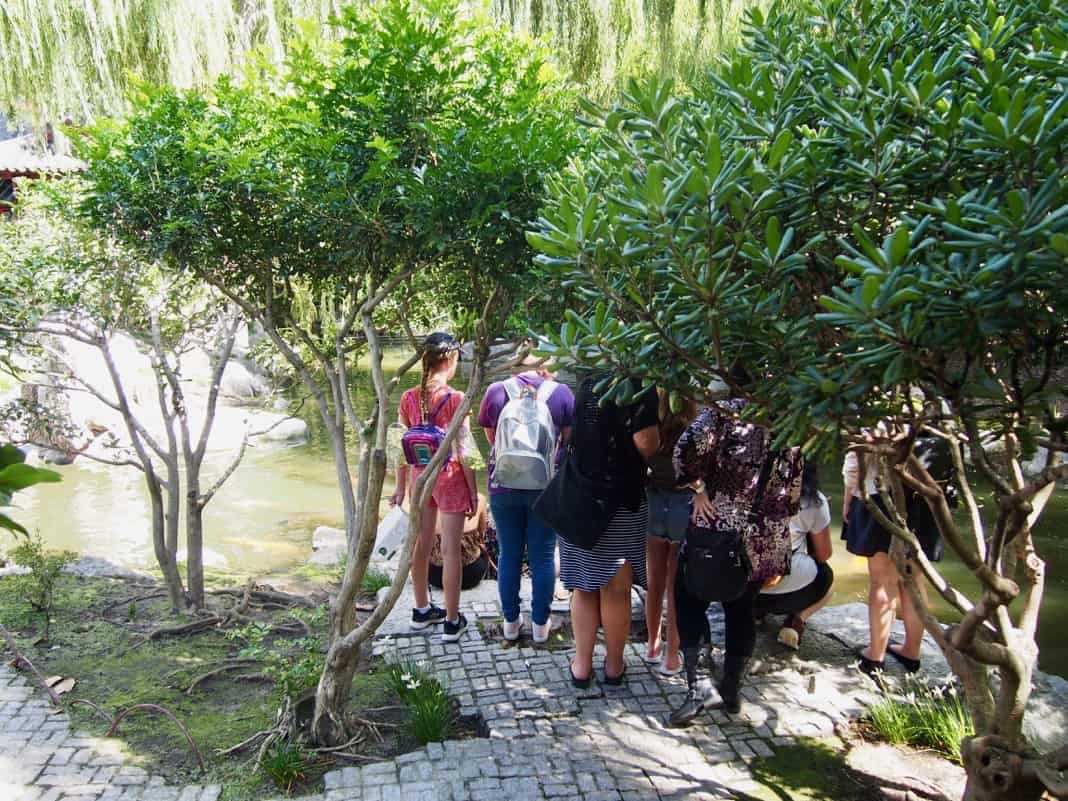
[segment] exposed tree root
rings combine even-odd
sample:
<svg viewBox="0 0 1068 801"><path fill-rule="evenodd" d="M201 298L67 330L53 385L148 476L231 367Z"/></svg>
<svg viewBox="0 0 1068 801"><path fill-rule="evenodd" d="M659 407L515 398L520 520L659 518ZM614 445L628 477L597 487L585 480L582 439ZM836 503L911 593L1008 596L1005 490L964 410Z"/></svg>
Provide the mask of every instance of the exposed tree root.
<svg viewBox="0 0 1068 801"><path fill-rule="evenodd" d="M237 659L228 661L216 668L194 679L186 690L186 694L190 694L201 684L221 674L232 670L243 669L253 664L257 664L259 660L251 659Z"/></svg>
<svg viewBox="0 0 1068 801"><path fill-rule="evenodd" d="M113 602L106 605L101 609L101 615L112 609L141 601L164 597L168 597L168 592L164 591L155 591L150 593L134 596L118 601Z"/></svg>
<svg viewBox="0 0 1068 801"><path fill-rule="evenodd" d="M114 736L122 720L131 713L137 711L153 712L167 717L172 720L182 733L186 739L197 760L202 773L206 773L206 767L202 755L185 726L181 723L175 715L165 708L155 704L138 704L120 711L113 720L105 736L110 737Z"/></svg>
<svg viewBox="0 0 1068 801"><path fill-rule="evenodd" d="M4 626L0 624L0 633L6 641L14 656L13 665L17 669L28 670L34 675L42 689L47 693L53 705L60 706L61 702L59 697L48 683L29 658L20 651L14 638Z"/></svg>
<svg viewBox="0 0 1068 801"><path fill-rule="evenodd" d="M146 640L156 640L166 636L176 636L196 633L220 626L228 619L215 615L200 618L188 623L176 626L164 627L153 630L146 635Z"/></svg>
<svg viewBox="0 0 1068 801"><path fill-rule="evenodd" d="M249 593L250 599L260 604L269 603L281 604L283 608L291 608L295 606L313 608L317 606L315 602L308 598L302 596L285 593L266 588L252 588ZM209 594L242 598L247 589L239 590L232 588L224 588L210 591Z"/></svg>
<svg viewBox="0 0 1068 801"><path fill-rule="evenodd" d="M101 707L93 702L86 699L75 699L70 702L70 706L79 705L84 705L89 707L95 711L102 719L110 725L114 718Z"/></svg>

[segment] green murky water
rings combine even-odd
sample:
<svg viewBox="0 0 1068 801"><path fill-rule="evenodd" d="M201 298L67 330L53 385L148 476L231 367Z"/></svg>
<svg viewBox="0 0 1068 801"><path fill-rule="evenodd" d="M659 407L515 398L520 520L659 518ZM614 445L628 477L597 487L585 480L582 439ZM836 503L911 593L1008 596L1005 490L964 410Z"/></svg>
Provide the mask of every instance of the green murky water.
<svg viewBox="0 0 1068 801"><path fill-rule="evenodd" d="M209 568L253 575L283 571L304 565L311 551L311 533L317 525L339 525L341 508L329 446L309 408L304 408L312 429L309 443L295 447L265 446L250 448L240 467L207 508L205 526L205 564ZM140 473L132 469L107 467L78 460L74 465L58 468L63 475L63 483L38 487L19 496L19 518L40 533L50 546L95 554L132 567L151 567L154 563L150 539L149 506ZM1068 615L1068 494L1063 490L1054 496L1037 529L1038 550L1048 563L1048 581L1040 628L1041 665L1045 670L1068 676L1068 643L1058 632ZM836 464L822 470L823 491L829 496L834 515L836 592L834 604L866 600L867 587L866 561L848 554L838 537L841 484ZM960 563L948 556L940 566L947 578L973 597L976 583ZM357 406L365 409L371 401L371 389L365 372L353 382ZM224 468L228 454L210 454L204 477L208 480ZM951 611L938 599L938 613L947 620ZM405 387L415 381L418 374L411 374Z"/></svg>

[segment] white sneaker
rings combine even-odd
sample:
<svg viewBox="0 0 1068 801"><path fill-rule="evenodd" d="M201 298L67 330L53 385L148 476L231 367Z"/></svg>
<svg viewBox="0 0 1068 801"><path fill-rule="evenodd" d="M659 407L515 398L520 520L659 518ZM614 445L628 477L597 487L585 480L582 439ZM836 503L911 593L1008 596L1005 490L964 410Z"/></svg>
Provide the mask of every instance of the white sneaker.
<svg viewBox="0 0 1068 801"><path fill-rule="evenodd" d="M506 640L511 641L515 641L519 638L522 621L522 616L513 622L504 621L503 626L503 635Z"/></svg>
<svg viewBox="0 0 1068 801"><path fill-rule="evenodd" d="M551 617L543 624L534 624L532 621L532 639L534 643L544 643L548 641L552 626L552 619Z"/></svg>

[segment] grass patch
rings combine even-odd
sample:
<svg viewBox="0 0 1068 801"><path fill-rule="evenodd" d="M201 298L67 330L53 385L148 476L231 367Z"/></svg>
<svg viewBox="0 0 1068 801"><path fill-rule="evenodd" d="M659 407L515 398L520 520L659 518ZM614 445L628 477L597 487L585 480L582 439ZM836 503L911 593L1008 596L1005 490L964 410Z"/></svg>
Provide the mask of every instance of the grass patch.
<svg viewBox="0 0 1068 801"><path fill-rule="evenodd" d="M361 594L371 597L376 597L379 590L392 584L392 579L387 573L374 567L369 566L366 570L361 582L360 589Z"/></svg>
<svg viewBox="0 0 1068 801"><path fill-rule="evenodd" d="M842 744L835 739L823 740L801 738L793 745L776 748L774 756L757 760L751 763L753 778L761 787L745 798L763 801L867 801L874 797L875 788L866 780L861 778L846 764Z"/></svg>
<svg viewBox="0 0 1068 801"><path fill-rule="evenodd" d="M86 699L111 714L137 703L156 703L170 710L188 729L207 763L207 775L201 775L182 735L170 722L152 715L132 715L123 722L119 734L130 762L166 779L169 784L216 783L223 786L222 801L249 801L276 796L288 787L295 793L320 793L322 773L351 763L305 753L274 751L270 767L253 773L250 762L256 750L224 758L217 753L273 725L284 694L299 695L318 681L327 622L324 608L256 611L254 623L228 631L210 630L187 636L144 641L144 633L165 624L187 622L187 617L171 615L167 598L129 600L155 591L152 587L108 579L85 579L63 574L57 580L51 641L34 645L44 625L10 577L0 577L0 618L16 637L20 647L44 674L72 677L78 682L64 700ZM395 693L383 662L355 675L349 707L354 715L379 725L380 738L371 738L360 752L360 763L390 758L418 747L416 736L431 736L440 714L428 702L419 706L427 720L411 725L407 708ZM74 728L101 737L108 725L87 706L67 704ZM251 661L208 678L189 693L190 684L234 658ZM281 633L272 630L274 624L292 624L294 616L300 618L311 632ZM457 736L475 734L461 722Z"/></svg>
<svg viewBox="0 0 1068 801"><path fill-rule="evenodd" d="M407 731L421 744L442 741L449 738L456 729L457 717L454 703L438 679L430 674L420 665L408 662L391 664L386 670L388 684L408 710Z"/></svg>
<svg viewBox="0 0 1068 801"><path fill-rule="evenodd" d="M913 677L907 677L904 694L894 694L884 691L884 698L870 708L865 722L868 729L880 739L895 744L932 749L961 765L960 745L964 737L974 734L974 725L962 698L954 686L933 686Z"/></svg>

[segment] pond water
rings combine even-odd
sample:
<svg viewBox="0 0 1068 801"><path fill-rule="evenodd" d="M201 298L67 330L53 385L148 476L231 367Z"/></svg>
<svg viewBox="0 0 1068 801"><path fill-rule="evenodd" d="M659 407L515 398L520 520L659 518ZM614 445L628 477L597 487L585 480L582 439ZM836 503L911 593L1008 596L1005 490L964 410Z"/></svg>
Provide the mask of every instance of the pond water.
<svg viewBox="0 0 1068 801"><path fill-rule="evenodd" d="M205 565L210 570L259 575L285 572L305 564L311 551L312 531L319 525L341 525L341 509L332 458L313 411L305 406L312 434L308 443L297 447L267 446L250 447L240 467L209 505L205 515ZM39 531L48 545L93 554L137 569L155 566L150 537L150 509L140 472L130 468L114 468L80 460L61 468L63 483L37 487L19 495L17 517L31 529ZM1040 552L1048 565L1047 591L1040 624L1041 667L1045 670L1068 676L1068 641L1058 633L1068 611L1068 493L1062 490L1054 496L1036 532ZM838 537L841 484L837 466L829 463L821 472L824 493L828 494L834 516L836 594L833 603L866 601L867 579L865 560L847 554ZM940 566L947 577L970 595L976 585L964 567L948 556ZM353 385L359 406L366 408L372 396L366 374L360 374ZM208 481L226 466L227 453L209 453L204 476ZM943 619L949 619L949 608L939 600L935 605ZM412 374L405 386L415 381L417 374Z"/></svg>

